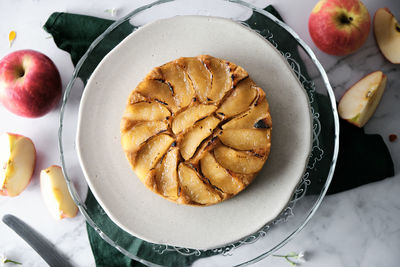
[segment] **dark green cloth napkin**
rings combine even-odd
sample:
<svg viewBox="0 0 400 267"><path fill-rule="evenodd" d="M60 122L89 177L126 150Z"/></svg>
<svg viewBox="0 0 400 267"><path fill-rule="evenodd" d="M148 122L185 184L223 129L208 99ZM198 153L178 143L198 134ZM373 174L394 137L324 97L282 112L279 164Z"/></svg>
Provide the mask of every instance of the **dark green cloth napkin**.
<svg viewBox="0 0 400 267"><path fill-rule="evenodd" d="M328 193L336 193L385 178L394 175L393 163L390 154L381 136L365 134L364 130L353 126L342 120L340 120L340 149L335 173L331 184ZM72 63L76 65L93 41L115 21L82 15L63 13L53 13L44 26L45 30L52 35L57 46L71 55ZM90 214L93 220L102 224L102 230L123 247L131 247L130 251L134 252L142 258L150 258L157 264L168 266L179 266L188 265L200 257L196 256L187 257L165 252L162 256L154 250L153 245L134 238L121 230L115 231L115 225L108 217L104 216L104 212L89 190L85 204L92 210L98 211ZM87 227L89 239L97 266L141 266L141 264L128 258L104 241L94 229L88 225ZM113 37L103 41L93 52L98 58L85 61L78 75L85 83L98 62L119 42L132 32L135 27L127 22L111 33ZM280 45L280 51L291 51L292 58L299 62L301 68L305 69L296 47L292 46L293 42L287 42ZM275 25L266 25L259 20L256 13L246 22L254 28L258 27L260 34L267 36L265 29ZM317 94L315 96L319 107L318 111L322 117L330 111L323 108L329 108L329 101L327 97ZM266 10L282 20L280 16L272 6L268 6ZM326 153L332 153L334 147L326 143L324 147ZM325 165L323 169L329 169L329 165ZM312 185L308 193L313 192ZM328 123L321 120L321 124Z"/></svg>

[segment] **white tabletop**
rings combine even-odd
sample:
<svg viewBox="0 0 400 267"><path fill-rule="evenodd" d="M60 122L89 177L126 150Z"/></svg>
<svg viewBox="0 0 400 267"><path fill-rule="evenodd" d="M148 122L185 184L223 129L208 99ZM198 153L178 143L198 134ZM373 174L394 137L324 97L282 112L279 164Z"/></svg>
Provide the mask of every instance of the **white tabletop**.
<svg viewBox="0 0 400 267"><path fill-rule="evenodd" d="M380 69L389 77L385 94L375 114L365 128L367 133L378 133L383 137L391 153L395 166L395 177L327 197L323 201L321 206L308 225L294 239L275 254L286 254L292 251L307 251L307 262L302 266L348 267L399 266L398 254L400 247L400 193L400 140L389 142L387 137L393 133L400 136L400 65L394 65L385 60L379 52L371 31L367 42L356 54L345 57L330 56L318 50L312 42L307 29L308 17L317 0L274 0L268 1L254 0L250 2L262 8L271 2L286 21L314 51L326 70L337 98L341 96L346 89L367 73ZM9 213L18 216L40 232L56 245L58 249L70 259L74 266L95 266L87 235L84 217L79 215L72 219L57 221L52 218L44 205L40 192L39 177L40 170L54 164L60 164L57 142L58 118L58 108L38 119L27 119L13 115L0 105L0 132L12 132L22 134L31 138L36 146L38 157L34 176L29 186L20 196L14 198L0 197L0 216ZM0 35L0 57L18 49L33 49L43 52L53 60L60 71L64 88L71 77L73 69L69 54L57 48L52 38L41 28L51 13L56 11L77 13L115 19L135 8L152 1L139 0L134 2L121 0L112 1L48 0L1 0L0 5L1 14ZM26 266L45 266L46 264L34 250L5 225L0 222L0 251L10 258L21 262ZM372 15L379 7L388 7L400 20L400 5L397 0L385 0L379 1L363 0ZM283 258L269 257L253 266L290 266ZM8 45L8 35L11 30L17 31L17 38L10 49ZM115 18L103 11L112 8L118 8L119 12Z"/></svg>

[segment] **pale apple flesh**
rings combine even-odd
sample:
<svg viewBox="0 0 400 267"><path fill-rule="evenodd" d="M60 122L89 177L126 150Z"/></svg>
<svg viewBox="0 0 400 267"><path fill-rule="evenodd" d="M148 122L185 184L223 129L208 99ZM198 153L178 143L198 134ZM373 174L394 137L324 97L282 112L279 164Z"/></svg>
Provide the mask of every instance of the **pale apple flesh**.
<svg viewBox="0 0 400 267"><path fill-rule="evenodd" d="M364 77L350 88L346 92L341 99L338 106L338 110L340 117L359 127L363 127L373 115L380 101L386 87L387 77L380 71L376 71Z"/></svg>
<svg viewBox="0 0 400 267"><path fill-rule="evenodd" d="M33 142L28 138L20 135L5 133L0 136L0 162L1 166L0 173L0 195L10 196L13 197L19 195L28 185L32 177L35 168L36 156L36 151Z"/></svg>
<svg viewBox="0 0 400 267"><path fill-rule="evenodd" d="M55 165L41 171L40 176L40 183L42 195L44 202L52 216L56 219L71 218L75 217L78 211L78 208L71 196L63 174L60 166L55 166Z"/></svg>
<svg viewBox="0 0 400 267"><path fill-rule="evenodd" d="M400 64L400 26L398 22L391 12L386 8L381 8L376 11L374 18L374 30L375 38L382 53L386 59L395 64Z"/></svg>

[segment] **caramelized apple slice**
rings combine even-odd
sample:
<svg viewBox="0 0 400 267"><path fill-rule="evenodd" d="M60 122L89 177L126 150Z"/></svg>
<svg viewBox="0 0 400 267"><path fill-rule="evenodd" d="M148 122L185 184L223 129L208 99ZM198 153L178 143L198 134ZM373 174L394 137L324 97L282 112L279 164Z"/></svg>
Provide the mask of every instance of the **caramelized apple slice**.
<svg viewBox="0 0 400 267"><path fill-rule="evenodd" d="M136 91L144 97L149 100L153 100L165 105L168 108L174 113L178 110L178 107L173 96L173 93L168 85L162 81L158 80L146 79L140 83L137 87Z"/></svg>
<svg viewBox="0 0 400 267"><path fill-rule="evenodd" d="M222 126L222 129L235 129L256 128L269 128L271 125L271 119L269 113L269 107L266 99L264 97L260 104L259 102L248 111L231 120Z"/></svg>
<svg viewBox="0 0 400 267"><path fill-rule="evenodd" d="M208 100L214 102L218 102L232 87L232 78L230 74L230 69L228 64L224 61L214 58L207 56L202 56L204 62L206 66L212 74L212 79L211 90L208 91L207 96Z"/></svg>
<svg viewBox="0 0 400 267"><path fill-rule="evenodd" d="M189 196L193 202L196 202L200 204L213 204L221 201L221 197L211 186L204 183L201 179L196 171L192 168L180 162L178 169L179 179L181 187L185 194Z"/></svg>
<svg viewBox="0 0 400 267"><path fill-rule="evenodd" d="M238 179L229 174L229 172L225 169L217 162L212 154L208 152L206 153L200 162L202 174L209 180L211 184L217 187L226 193L231 194L236 194L244 189L244 184Z"/></svg>
<svg viewBox="0 0 400 267"><path fill-rule="evenodd" d="M172 147L167 153L162 161L160 168L157 170L156 181L158 191L164 196L173 200L176 200L178 197L178 177L177 170L179 159L179 151L177 147Z"/></svg>
<svg viewBox="0 0 400 267"><path fill-rule="evenodd" d="M165 107L165 105L155 102L140 102L132 105L128 105L125 112L123 117L129 120L136 121L158 121L166 119L167 117L171 115L170 111Z"/></svg>
<svg viewBox="0 0 400 267"><path fill-rule="evenodd" d="M184 108L190 104L194 96L194 91L191 84L189 80L188 74L184 71L183 67L175 62L171 62L164 65L160 67L160 70L163 80L168 83L178 101L177 101L180 108Z"/></svg>
<svg viewBox="0 0 400 267"><path fill-rule="evenodd" d="M163 131L166 131L168 127L167 123L160 121L155 121L151 122L142 122L137 124L129 130L122 134L121 142L123 147L124 151L130 152L134 152L138 150L143 143L153 136Z"/></svg>
<svg viewBox="0 0 400 267"><path fill-rule="evenodd" d="M203 62L197 58L181 58L178 62L182 64L188 74L191 81L193 85L193 89L201 102L207 102L207 92L210 90L211 86L212 75L209 71L205 66Z"/></svg>
<svg viewBox="0 0 400 267"><path fill-rule="evenodd" d="M227 147L223 145L216 147L214 151L214 155L218 163L227 169L237 173L245 174L249 174L257 172L261 170L265 161L264 159L253 155L251 153L247 152L238 151Z"/></svg>
<svg viewBox="0 0 400 267"><path fill-rule="evenodd" d="M221 140L224 145L240 150L251 150L256 152L260 154L269 151L270 139L270 129L226 129L219 135L219 139Z"/></svg>
<svg viewBox="0 0 400 267"><path fill-rule="evenodd" d="M249 109L251 104L257 96L257 90L253 81L249 78L248 78L238 83L237 87L233 89L232 94L228 97L226 99L222 104L218 110L216 111L217 115L221 118L228 118L236 115Z"/></svg>
<svg viewBox="0 0 400 267"><path fill-rule="evenodd" d="M198 146L200 145L202 141L212 134L213 131L217 126L220 120L213 116L210 116L196 123L193 128L184 135L182 140L179 145L182 157L186 160L190 159L196 151Z"/></svg>
<svg viewBox="0 0 400 267"><path fill-rule="evenodd" d="M181 113L178 114L175 118L172 123L172 131L173 131L175 135L190 127L197 121L205 117L206 117L212 113L217 109L217 107L213 105L209 105L201 104L190 107Z"/></svg>
<svg viewBox="0 0 400 267"><path fill-rule="evenodd" d="M139 151L136 156L135 161L133 165L136 173L141 181L146 184L147 173L148 174L152 168L154 168L157 163L163 156L174 141L172 137L166 134L160 134L150 139Z"/></svg>

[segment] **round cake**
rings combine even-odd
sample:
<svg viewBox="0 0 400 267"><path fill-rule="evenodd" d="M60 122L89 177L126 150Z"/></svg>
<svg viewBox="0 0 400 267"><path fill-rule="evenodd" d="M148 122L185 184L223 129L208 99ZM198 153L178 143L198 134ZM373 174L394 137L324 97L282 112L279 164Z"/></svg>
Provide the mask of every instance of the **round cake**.
<svg viewBox="0 0 400 267"><path fill-rule="evenodd" d="M153 69L131 93L121 123L121 141L122 147L133 170L146 187L165 198L181 204L198 205L212 205L227 199L237 194L249 185L267 160L270 151L272 123L268 103L263 90L254 83L243 68L225 60L206 55L195 57L186 57L175 60Z"/></svg>

